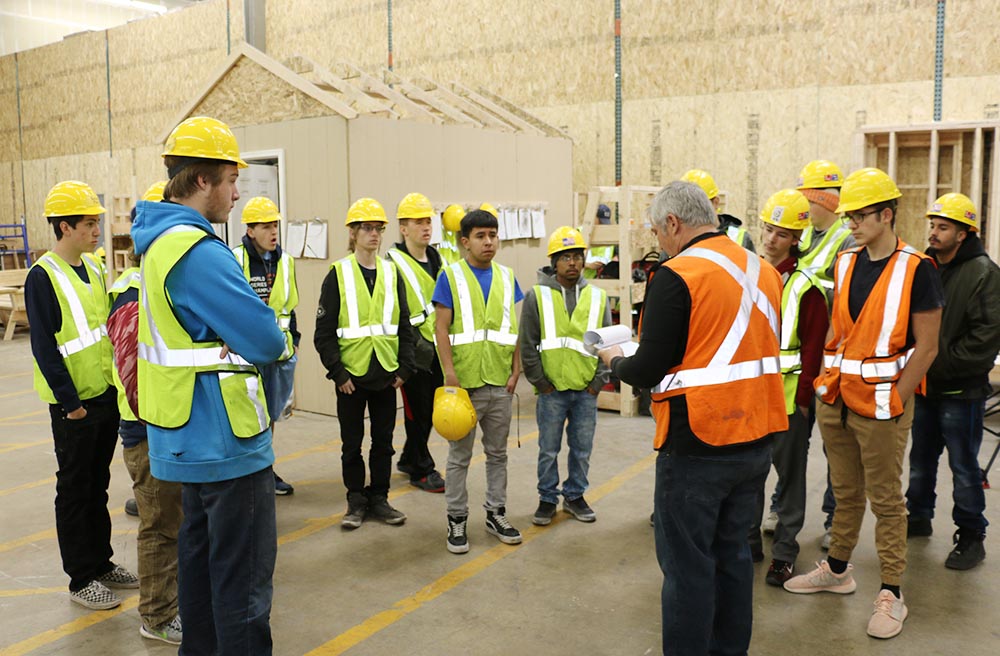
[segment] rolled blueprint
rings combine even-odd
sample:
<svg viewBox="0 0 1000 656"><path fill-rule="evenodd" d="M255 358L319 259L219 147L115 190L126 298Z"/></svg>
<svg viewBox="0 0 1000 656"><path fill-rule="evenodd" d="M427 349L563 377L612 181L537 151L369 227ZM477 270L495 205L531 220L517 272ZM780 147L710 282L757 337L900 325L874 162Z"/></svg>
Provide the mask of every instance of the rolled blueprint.
<svg viewBox="0 0 1000 656"><path fill-rule="evenodd" d="M600 350L618 344L626 357L634 355L638 347L637 343L633 342L631 329L623 325L611 325L594 330L586 331L583 337L584 345L590 352L595 354Z"/></svg>

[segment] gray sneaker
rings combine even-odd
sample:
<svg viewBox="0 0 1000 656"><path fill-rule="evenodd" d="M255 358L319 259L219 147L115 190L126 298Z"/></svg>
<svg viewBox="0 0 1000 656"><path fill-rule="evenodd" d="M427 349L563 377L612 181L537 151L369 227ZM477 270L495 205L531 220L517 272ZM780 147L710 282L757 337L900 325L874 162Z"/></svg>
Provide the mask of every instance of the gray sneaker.
<svg viewBox="0 0 1000 656"><path fill-rule="evenodd" d="M145 622L141 623L139 633L143 637L164 642L173 645L180 645L182 640L182 629L180 617L178 616L168 623L156 629L148 628Z"/></svg>
<svg viewBox="0 0 1000 656"><path fill-rule="evenodd" d="M360 527L366 515L368 506L368 499L363 493L357 492L352 492L348 494L348 508L341 522L342 527L348 529L355 529Z"/></svg>
<svg viewBox="0 0 1000 656"><path fill-rule="evenodd" d="M532 519L533 524L541 526L545 526L550 524L557 510L557 504L544 501L540 501Z"/></svg>
<svg viewBox="0 0 1000 656"><path fill-rule="evenodd" d="M94 610L106 610L118 607L121 603L121 599L111 590L99 581L95 580L89 583L86 587L74 592L70 592L70 597L73 602Z"/></svg>
<svg viewBox="0 0 1000 656"><path fill-rule="evenodd" d="M391 525L400 525L404 523L407 518L405 514L392 507L388 502L386 496L373 496L368 505L368 515L385 523Z"/></svg>
<svg viewBox="0 0 1000 656"><path fill-rule="evenodd" d="M564 499L563 506L563 510L571 514L579 521L587 523L593 523L596 519L596 514L586 501L583 496L573 499Z"/></svg>
<svg viewBox="0 0 1000 656"><path fill-rule="evenodd" d="M101 576L97 577L97 581L109 588L126 589L135 589L139 588L139 581L138 577L119 565L115 565L112 570Z"/></svg>

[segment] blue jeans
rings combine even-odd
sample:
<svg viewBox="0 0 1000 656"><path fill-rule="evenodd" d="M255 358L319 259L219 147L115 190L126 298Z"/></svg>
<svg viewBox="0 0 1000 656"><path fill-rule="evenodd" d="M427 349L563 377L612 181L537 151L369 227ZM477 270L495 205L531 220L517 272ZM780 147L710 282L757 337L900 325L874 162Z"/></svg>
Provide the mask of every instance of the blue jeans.
<svg viewBox="0 0 1000 656"><path fill-rule="evenodd" d="M771 467L771 444L734 452L722 450L713 456L679 456L662 450L657 457L654 506L656 554L664 577L661 595L662 611L663 653L673 655L743 655L747 653L752 631L753 567L747 538L758 502L758 496Z"/></svg>
<svg viewBox="0 0 1000 656"><path fill-rule="evenodd" d="M273 468L268 467L254 474L215 483L186 483L181 487L184 518L178 538L178 587L179 607L183 628L183 639L178 655L187 656L241 654L268 655L272 653L272 641L269 622L273 590L272 579L277 551Z"/></svg>
<svg viewBox="0 0 1000 656"><path fill-rule="evenodd" d="M908 511L911 516L928 519L933 518L936 496L935 492L938 462L943 449L947 447L949 464L953 475L953 520L957 527L984 534L988 523L984 515L985 501L978 455L982 440L985 400L951 399L930 399L917 395L915 399L914 420L912 430L912 445L909 459L910 467L909 487L906 493Z"/></svg>
<svg viewBox="0 0 1000 656"><path fill-rule="evenodd" d="M559 475L557 458L560 451L564 426L568 450L568 476L562 487L562 496L567 499L576 499L584 494L588 486L589 459L592 451L597 415L596 397L585 390L579 391L567 390L541 394L537 397L536 418L539 430L538 437L539 450L537 471L539 496L542 501L558 504L559 494Z"/></svg>

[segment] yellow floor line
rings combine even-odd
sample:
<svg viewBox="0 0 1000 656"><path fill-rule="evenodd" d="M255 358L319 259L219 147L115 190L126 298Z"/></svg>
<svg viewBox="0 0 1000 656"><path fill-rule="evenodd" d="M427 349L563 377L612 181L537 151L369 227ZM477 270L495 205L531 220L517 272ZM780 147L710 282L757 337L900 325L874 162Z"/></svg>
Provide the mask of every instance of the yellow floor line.
<svg viewBox="0 0 1000 656"><path fill-rule="evenodd" d="M4 427L13 426L40 425L48 425L52 422L45 420L39 421L32 421L10 422L3 422L0 426Z"/></svg>
<svg viewBox="0 0 1000 656"><path fill-rule="evenodd" d="M399 601L391 608L372 616L326 643L308 652L306 656L332 656L341 654L364 641L440 596L481 572L500 560L524 548L525 544L548 531L553 527L539 527L532 525L522 532L522 545L517 547L501 544L491 548L484 553L432 582L412 595ZM588 494L592 501L597 501L619 488L629 480L653 465L657 454L651 454L631 466L605 483L593 489ZM565 519L561 515L552 524Z"/></svg>
<svg viewBox="0 0 1000 656"><path fill-rule="evenodd" d="M0 399L16 397L34 393L36 391L32 388L27 389L3 394L0 394Z"/></svg>
<svg viewBox="0 0 1000 656"><path fill-rule="evenodd" d="M122 604L115 609L103 611L93 611L84 616L66 623L60 626L4 648L0 649L0 656L22 656L34 650L68 636L72 635L92 626L105 621L137 607L140 601L137 594L123 600Z"/></svg>
<svg viewBox="0 0 1000 656"><path fill-rule="evenodd" d="M29 482L10 488L0 490L0 497L15 493L20 491L48 485L54 485L57 477L53 476L48 478Z"/></svg>
<svg viewBox="0 0 1000 656"><path fill-rule="evenodd" d="M48 408L36 411L7 417L0 417L0 427L5 422L9 420L19 419L27 417L31 417L36 416L43 414L48 414L49 411Z"/></svg>
<svg viewBox="0 0 1000 656"><path fill-rule="evenodd" d="M64 592L68 589L65 587L52 587L50 588L35 588L15 590L0 590L0 598L4 598L25 596L47 594Z"/></svg>
<svg viewBox="0 0 1000 656"><path fill-rule="evenodd" d="M36 533L11 540L0 544L0 553L6 552L27 545L46 540L57 540L56 528L50 528ZM112 531L112 535L127 535L135 532L135 529L119 529ZM113 517L123 513L123 509L118 509L108 513Z"/></svg>
<svg viewBox="0 0 1000 656"><path fill-rule="evenodd" d="M0 379L5 379L19 377L30 376L34 373L31 371L25 371L27 372L14 373L12 374L0 375Z"/></svg>
<svg viewBox="0 0 1000 656"><path fill-rule="evenodd" d="M51 439L45 439L32 442L25 442L6 444L0 445L0 454L6 453L8 452L45 444L51 444L53 443Z"/></svg>

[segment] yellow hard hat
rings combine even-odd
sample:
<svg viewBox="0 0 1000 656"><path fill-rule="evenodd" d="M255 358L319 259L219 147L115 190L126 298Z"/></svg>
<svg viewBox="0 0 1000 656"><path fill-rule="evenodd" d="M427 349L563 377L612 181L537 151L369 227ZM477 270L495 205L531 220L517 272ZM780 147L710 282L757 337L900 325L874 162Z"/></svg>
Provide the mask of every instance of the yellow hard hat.
<svg viewBox="0 0 1000 656"><path fill-rule="evenodd" d="M573 227L563 226L556 229L549 238L547 254L550 257L555 254L564 251L588 248L581 232Z"/></svg>
<svg viewBox="0 0 1000 656"><path fill-rule="evenodd" d="M90 216L102 214L106 212L97 195L91 187L85 183L73 180L69 180L58 183L49 190L44 205L45 218L50 218L70 216Z"/></svg>
<svg viewBox="0 0 1000 656"><path fill-rule="evenodd" d="M405 196L398 205L397 210L397 219L412 219L429 218L434 215L433 207L429 199L421 193L410 193Z"/></svg>
<svg viewBox="0 0 1000 656"><path fill-rule="evenodd" d="M978 215L975 205L971 199L960 193L948 193L938 198L931 206L926 214L927 218L936 217L946 218L970 226L969 230L979 232Z"/></svg>
<svg viewBox="0 0 1000 656"><path fill-rule="evenodd" d="M876 168L864 168L852 172L845 180L840 192L840 202L835 212L841 214L864 208L882 202L898 198L902 195L895 183L885 172Z"/></svg>
<svg viewBox="0 0 1000 656"><path fill-rule="evenodd" d="M802 230L810 225L810 207L808 199L799 191L792 189L783 189L770 196L766 202L760 214L760 221L790 230Z"/></svg>
<svg viewBox="0 0 1000 656"><path fill-rule="evenodd" d="M443 227L452 232L459 232L461 221L464 217L466 213L464 208L460 205L456 204L450 204L445 210L442 216Z"/></svg>
<svg viewBox="0 0 1000 656"><path fill-rule="evenodd" d="M450 441L457 441L468 435L475 425L477 421L476 411L465 389L458 387L443 386L436 389L434 397L432 421L434 427L441 436Z"/></svg>
<svg viewBox="0 0 1000 656"><path fill-rule="evenodd" d="M226 124L213 118L205 117L191 117L180 123L168 136L162 156L173 156L210 159L232 162L240 168L246 168L247 164L240 158L239 148L234 134Z"/></svg>
<svg viewBox="0 0 1000 656"><path fill-rule="evenodd" d="M814 160L805 165L801 171L797 183L797 189L817 189L840 188L844 181L844 177L839 167L834 163L828 160Z"/></svg>
<svg viewBox="0 0 1000 656"><path fill-rule="evenodd" d="M141 198L141 200L151 202L159 202L163 200L164 196L164 191L167 181L159 181L150 186L144 193Z"/></svg>
<svg viewBox="0 0 1000 656"><path fill-rule="evenodd" d="M348 211L345 225L351 225L352 223L371 222L389 223L384 210L379 202L371 198L361 198L353 203Z"/></svg>
<svg viewBox="0 0 1000 656"><path fill-rule="evenodd" d="M718 187L712 176L708 172L698 169L691 169L682 176L681 180L698 185L706 194L710 200L714 199L719 193Z"/></svg>
<svg viewBox="0 0 1000 656"><path fill-rule="evenodd" d="M491 214L498 219L499 215L498 211L495 207L488 203L483 203L478 209L485 211Z"/></svg>
<svg viewBox="0 0 1000 656"><path fill-rule="evenodd" d="M241 219L241 223L246 224L266 223L277 222L282 219L277 206L271 199L263 196L258 196L249 200L242 210Z"/></svg>

